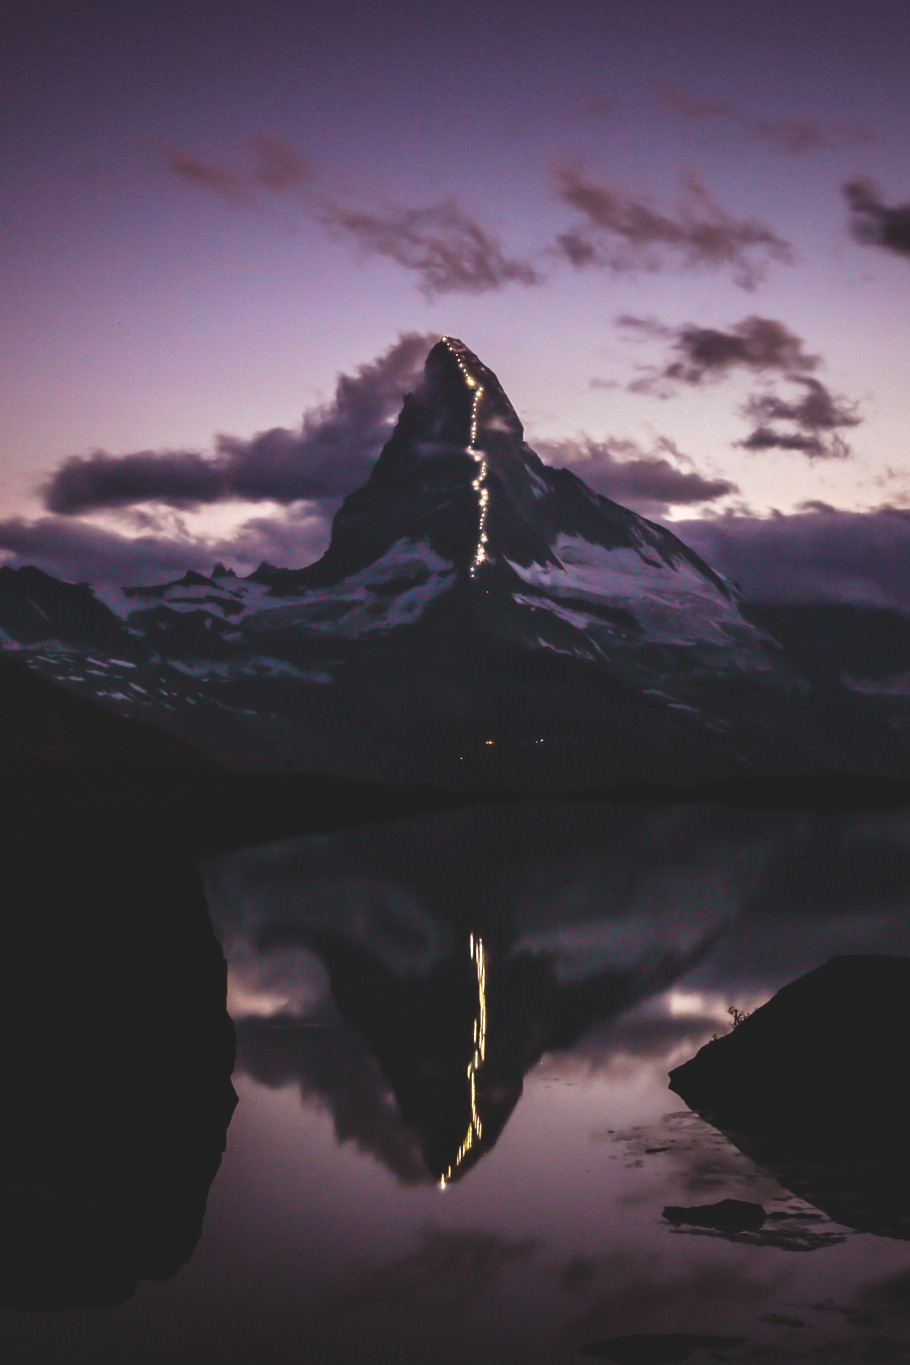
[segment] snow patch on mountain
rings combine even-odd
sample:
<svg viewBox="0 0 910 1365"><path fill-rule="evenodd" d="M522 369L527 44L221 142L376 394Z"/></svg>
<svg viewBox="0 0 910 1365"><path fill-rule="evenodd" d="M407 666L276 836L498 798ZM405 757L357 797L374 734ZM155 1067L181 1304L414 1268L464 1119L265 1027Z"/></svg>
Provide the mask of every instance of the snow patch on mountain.
<svg viewBox="0 0 910 1365"><path fill-rule="evenodd" d="M309 589L304 597L284 606L260 612L245 623L251 630L265 631L295 627L346 638L412 624L420 618L430 603L455 582L454 566L433 551L427 540L415 541L402 537L383 555L366 568L329 587Z"/></svg>
<svg viewBox="0 0 910 1365"><path fill-rule="evenodd" d="M653 560L640 550L626 547L607 548L576 536L558 534L552 549L560 563L533 563L527 566L507 560L514 572L541 596L515 598L548 610L582 630L604 629L596 608L606 606L632 614L640 629L641 642L679 646L705 643L735 652L737 665L763 669L770 666L758 642L757 633L745 623L736 605L685 558L672 565ZM585 602L591 603L591 613L585 612Z"/></svg>

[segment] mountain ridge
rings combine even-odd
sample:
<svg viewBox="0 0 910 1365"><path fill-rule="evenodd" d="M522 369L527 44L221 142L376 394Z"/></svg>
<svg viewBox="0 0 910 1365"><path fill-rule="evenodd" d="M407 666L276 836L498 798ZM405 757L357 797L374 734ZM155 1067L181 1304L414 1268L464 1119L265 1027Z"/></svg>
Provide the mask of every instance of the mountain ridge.
<svg viewBox="0 0 910 1365"><path fill-rule="evenodd" d="M244 579L218 564L209 577L192 571L170 584L97 590L62 583L33 569L0 570L0 625L6 649L63 686L182 737L229 766L262 770L287 768L461 788L566 789L628 782L676 784L830 769L887 774L910 772L910 758L892 713L856 689L809 673L793 648L782 648L761 617L742 610L734 587L666 529L594 492L571 472L546 466L524 440L523 427L496 376L457 338L445 337L429 351L422 381L404 401L399 419L363 487L349 495L336 515L329 547L316 563L294 570L262 565Z"/></svg>

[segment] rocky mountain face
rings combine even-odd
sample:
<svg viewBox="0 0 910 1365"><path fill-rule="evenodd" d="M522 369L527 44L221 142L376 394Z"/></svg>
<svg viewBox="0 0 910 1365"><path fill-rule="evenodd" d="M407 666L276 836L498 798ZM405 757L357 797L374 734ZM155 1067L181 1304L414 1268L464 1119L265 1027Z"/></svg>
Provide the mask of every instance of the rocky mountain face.
<svg viewBox="0 0 910 1365"><path fill-rule="evenodd" d="M760 772L798 772L823 767L902 772L910 763L862 689L822 685L780 645L761 618L743 614L734 587L667 531L594 492L569 471L547 467L524 441L521 423L494 374L458 340L444 337L428 355L422 384L410 395L366 485L344 500L323 558L299 570L264 565L244 579L218 565L209 577L191 572L172 584L111 590L61 583L35 569L0 569L0 640L31 666L71 690L188 739L223 761L246 768L292 767L353 775L469 786L488 783L542 788L637 780L677 781Z"/></svg>

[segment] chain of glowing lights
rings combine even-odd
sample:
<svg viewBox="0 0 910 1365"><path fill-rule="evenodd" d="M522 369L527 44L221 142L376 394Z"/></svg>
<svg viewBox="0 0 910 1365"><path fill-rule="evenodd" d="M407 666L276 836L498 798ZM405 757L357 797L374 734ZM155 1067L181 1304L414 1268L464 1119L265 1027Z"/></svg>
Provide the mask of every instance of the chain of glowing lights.
<svg viewBox="0 0 910 1365"><path fill-rule="evenodd" d="M467 387L473 391L470 437L468 452L479 466L477 478L472 482L472 486L479 494L479 519L478 540L469 575L474 576L479 566L486 558L486 548L487 541L486 522L489 493L486 483L488 469L483 452L475 447L478 422L478 411L483 389L470 373L463 359L448 337L443 336L442 340L454 357L465 379Z"/></svg>
<svg viewBox="0 0 910 1365"><path fill-rule="evenodd" d="M470 956L476 967L478 990L478 1009L474 1024L474 1051L467 1069L470 1091L471 1117L466 1135L452 1163L440 1180L440 1188L444 1188L473 1146L475 1138L480 1139L482 1135L482 1123L476 1107L476 1074L485 1057L486 1014L485 991L485 958L482 938L470 934Z"/></svg>

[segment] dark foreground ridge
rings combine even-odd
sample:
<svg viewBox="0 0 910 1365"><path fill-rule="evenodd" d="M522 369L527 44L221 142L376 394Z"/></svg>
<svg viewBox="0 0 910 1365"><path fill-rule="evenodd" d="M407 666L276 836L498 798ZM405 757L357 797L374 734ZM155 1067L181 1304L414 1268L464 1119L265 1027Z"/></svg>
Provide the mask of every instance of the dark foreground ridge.
<svg viewBox="0 0 910 1365"><path fill-rule="evenodd" d="M883 955L838 957L780 990L768 1003L741 1021L732 1032L707 1044L690 1060L670 1073L670 1087L694 1110L726 1134L746 1154L773 1173L784 1186L848 1228L910 1240L910 1178L906 1158L910 1129L910 1098L903 1080L910 1037L910 959Z"/></svg>

